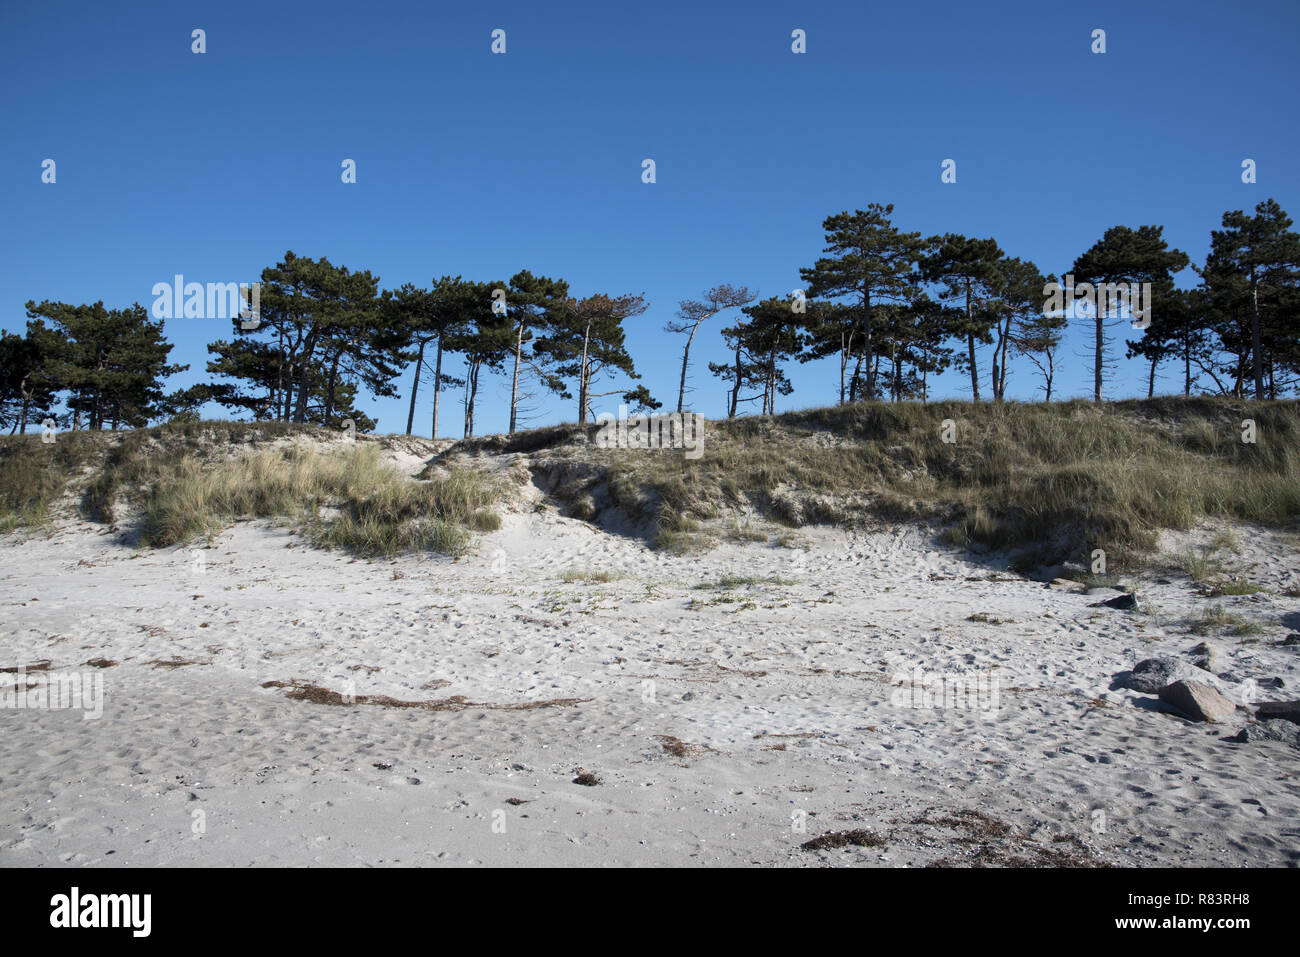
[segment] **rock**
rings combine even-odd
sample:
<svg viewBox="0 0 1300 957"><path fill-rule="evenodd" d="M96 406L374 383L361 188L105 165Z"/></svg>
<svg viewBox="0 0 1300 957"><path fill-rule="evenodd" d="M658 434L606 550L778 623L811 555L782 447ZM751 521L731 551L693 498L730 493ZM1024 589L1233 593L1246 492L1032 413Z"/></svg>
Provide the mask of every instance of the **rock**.
<svg viewBox="0 0 1300 957"><path fill-rule="evenodd" d="M1082 583L1062 578L1058 578L1051 581L1046 587L1051 589L1076 593L1083 593L1086 589Z"/></svg>
<svg viewBox="0 0 1300 957"><path fill-rule="evenodd" d="M1208 685L1193 681L1179 680L1159 690L1159 697L1194 720L1216 723L1235 713L1236 706L1233 702Z"/></svg>
<svg viewBox="0 0 1300 957"><path fill-rule="evenodd" d="M1188 652L1193 656L1193 665L1205 671L1213 673L1216 654L1216 648L1203 641Z"/></svg>
<svg viewBox="0 0 1300 957"><path fill-rule="evenodd" d="M1099 607L1104 606L1122 610L1131 610L1136 609L1137 605L1136 595L1132 593L1127 593L1102 602L1095 603L1090 607Z"/></svg>
<svg viewBox="0 0 1300 957"><path fill-rule="evenodd" d="M1288 721L1294 724L1300 724L1300 701L1288 701L1286 702L1264 702L1257 707L1256 716L1258 720L1271 719L1280 719Z"/></svg>
<svg viewBox="0 0 1300 957"><path fill-rule="evenodd" d="M1300 732L1295 725L1287 721L1278 719L1266 719L1248 725L1228 740L1238 743L1253 743L1261 741L1278 741L1288 743L1300 749Z"/></svg>
<svg viewBox="0 0 1300 957"><path fill-rule="evenodd" d="M1156 694L1163 688L1181 678L1196 677L1196 670L1181 660L1168 657L1146 659L1137 663L1129 674L1119 682L1122 687L1143 693Z"/></svg>
<svg viewBox="0 0 1300 957"><path fill-rule="evenodd" d="M1283 646L1300 646L1300 633L1291 633L1276 644Z"/></svg>

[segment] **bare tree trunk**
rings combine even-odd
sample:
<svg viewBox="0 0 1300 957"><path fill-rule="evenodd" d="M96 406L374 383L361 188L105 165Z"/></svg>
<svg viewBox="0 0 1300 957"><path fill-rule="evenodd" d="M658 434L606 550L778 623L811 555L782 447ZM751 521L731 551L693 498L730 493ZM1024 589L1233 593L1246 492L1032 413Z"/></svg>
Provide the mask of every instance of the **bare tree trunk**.
<svg viewBox="0 0 1300 957"><path fill-rule="evenodd" d="M1000 358L995 376L996 380L996 397L998 401L1005 402L1005 395L1008 359L1007 355L1011 334L1012 317L1008 315L1005 327L999 326L999 341Z"/></svg>
<svg viewBox="0 0 1300 957"><path fill-rule="evenodd" d="M852 353L852 343L854 332L850 330L847 339L842 331L841 334L840 373L840 394L839 401L842 406L845 402L845 376L849 359Z"/></svg>
<svg viewBox="0 0 1300 957"><path fill-rule="evenodd" d="M438 424L441 384L441 370L444 347L443 336L439 334L436 356L433 412L431 438L437 439Z"/></svg>
<svg viewBox="0 0 1300 957"><path fill-rule="evenodd" d="M343 349L341 344L333 356L327 381L326 403L324 413L324 420L327 427L331 425L334 417L334 411L337 377L337 372Z"/></svg>
<svg viewBox="0 0 1300 957"><path fill-rule="evenodd" d="M737 336L737 343L735 351L735 379L732 391L729 413L729 418L733 418L736 416L738 403L738 395L741 385L741 354L740 335L738 329Z"/></svg>
<svg viewBox="0 0 1300 957"><path fill-rule="evenodd" d="M974 332L968 330L972 320L972 280L967 276L965 281L966 289L966 301L965 306L968 329L967 336L968 352L968 360L971 374L973 401L979 402L980 398L978 374L976 358Z"/></svg>
<svg viewBox="0 0 1300 957"><path fill-rule="evenodd" d="M413 423L419 382L422 369L423 359L426 343L421 340L417 357L416 369L414 374L408 414L408 420L406 428L406 435L411 436L413 429Z"/></svg>
<svg viewBox="0 0 1300 957"><path fill-rule="evenodd" d="M1258 283L1255 269L1252 265L1250 277L1252 317L1251 325L1253 364L1253 373L1255 385L1255 400L1262 400L1264 396L1262 334L1260 324L1258 296Z"/></svg>
<svg viewBox="0 0 1300 957"><path fill-rule="evenodd" d="M689 351L695 334L698 329L700 323L696 322L692 329L684 348L677 409L678 414L683 411L684 399L684 393L686 385L688 364Z"/></svg>
<svg viewBox="0 0 1300 957"><path fill-rule="evenodd" d="M514 365L512 381L511 406L509 428L509 433L513 434L516 430L519 375L522 347L522 337L524 329L522 320L518 327L516 348L514 355Z"/></svg>
<svg viewBox="0 0 1300 957"><path fill-rule="evenodd" d="M864 352L867 368L867 399L875 398L875 379L873 345L873 335L870 299L870 291L865 291L864 296L865 324L865 341Z"/></svg>
<svg viewBox="0 0 1300 957"><path fill-rule="evenodd" d="M477 360L469 362L466 377L466 397L465 414L464 437L469 438L473 436L474 422L474 410L480 364Z"/></svg>
<svg viewBox="0 0 1300 957"><path fill-rule="evenodd" d="M315 344L315 333L308 336L301 355L301 365L295 411L293 417L294 421L301 423L305 421L307 399L309 392L309 372Z"/></svg>
<svg viewBox="0 0 1300 957"><path fill-rule="evenodd" d="M1104 331L1104 320L1100 304L1097 308L1094 377L1094 402L1100 402L1102 398L1102 374Z"/></svg>
<svg viewBox="0 0 1300 957"><path fill-rule="evenodd" d="M590 372L588 366L589 342L591 325L589 321L585 328L582 354L579 370L579 425L586 425L589 399L589 380Z"/></svg>

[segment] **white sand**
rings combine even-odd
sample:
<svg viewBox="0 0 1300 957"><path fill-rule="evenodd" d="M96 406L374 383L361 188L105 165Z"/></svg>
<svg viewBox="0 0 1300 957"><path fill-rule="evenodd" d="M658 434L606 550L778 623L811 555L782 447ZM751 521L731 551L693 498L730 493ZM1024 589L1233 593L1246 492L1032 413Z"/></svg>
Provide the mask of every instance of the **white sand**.
<svg viewBox="0 0 1300 957"><path fill-rule="evenodd" d="M935 862L1088 860L1129 865L1293 865L1300 860L1300 751L1281 743L1228 744L1247 712L1220 727L1156 711L1154 697L1110 688L1112 675L1151 655L1181 655L1199 641L1185 623L1208 604L1184 578L1136 581L1147 612L1136 614L1089 606L1114 592L1083 596L1015 578L994 555L982 565L938 544L921 528L874 534L815 528L800 531L808 549L727 543L702 556L676 558L521 501L466 559L412 558L374 563L308 548L286 528L244 523L217 537L197 568L189 548L136 552L100 527L66 519L53 534L0 538L0 668L50 660L54 669L104 677L103 718L86 721L78 710L0 710L0 865L408 865L869 864L913 866ZM1300 648L1272 644L1300 626L1300 601L1275 594L1214 600L1265 625L1257 644L1211 635L1222 669L1244 678L1282 677L1286 690L1261 690L1260 699L1300 698ZM998 681L995 709L910 708L890 679L914 669ZM299 702L262 683L297 679L342 692L415 701L459 697L481 706L440 710ZM1280 592L1296 575L1295 548L1264 532L1247 532L1238 570ZM887 837L883 846L807 851L799 845L830 830L868 829ZM723 575L779 576L797 583L696 590ZM582 568L625 575L612 583L563 582L561 574ZM585 700L518 711L487 708L571 697ZM679 757L666 752L661 734L698 747ZM581 767L604 780L593 788L571 783ZM102 671L83 665L96 657L121 662ZM197 663L172 669L148 663L173 658ZM1217 683L1232 697L1242 686L1226 678Z"/></svg>

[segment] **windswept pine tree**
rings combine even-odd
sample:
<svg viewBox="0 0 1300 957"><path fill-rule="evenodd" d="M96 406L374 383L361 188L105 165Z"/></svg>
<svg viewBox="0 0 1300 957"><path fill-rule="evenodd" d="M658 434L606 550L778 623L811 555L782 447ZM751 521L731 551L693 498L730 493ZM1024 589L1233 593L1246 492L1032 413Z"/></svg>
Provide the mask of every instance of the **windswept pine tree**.
<svg viewBox="0 0 1300 957"><path fill-rule="evenodd" d="M861 315L857 307L841 303L822 301L810 301L805 303L803 326L806 332L805 349L797 358L799 362L804 363L829 357L833 355L837 356L839 365L839 404L845 404L848 396L848 367L853 357L862 333Z"/></svg>
<svg viewBox="0 0 1300 957"><path fill-rule="evenodd" d="M512 320L507 314L494 309L493 290L506 288L503 282L472 284L469 295L474 305L469 312L469 321L449 343L449 349L463 356L465 368L463 406L464 414L463 436L467 438L474 436L476 406L481 374L484 369L499 373L504 371L507 360L513 355L519 337ZM515 402L517 407L518 392L516 379Z"/></svg>
<svg viewBox="0 0 1300 957"><path fill-rule="evenodd" d="M1300 316L1297 312L1297 300L1300 296L1300 237L1291 229L1292 221L1275 201L1270 199L1258 204L1252 217L1239 210L1224 213L1221 230L1213 230L1204 276L1221 311L1248 316L1250 367L1256 400L1277 394L1276 379L1279 368L1297 369L1297 341L1300 337Z"/></svg>
<svg viewBox="0 0 1300 957"><path fill-rule="evenodd" d="M790 395L794 389L780 364L800 353L804 342L802 332L805 317L795 312L790 299L770 298L742 309L745 319L721 331L733 359L727 363L708 363L711 372L729 384L728 417L736 417L742 403L761 401L761 414L775 414L776 395ZM753 389L753 395L741 395L747 389Z"/></svg>
<svg viewBox="0 0 1300 957"><path fill-rule="evenodd" d="M107 309L101 301L86 306L47 301L39 304L27 302L27 316L38 321L29 325L29 335L42 356L42 387L52 392L67 393L66 405L72 415L74 430L85 419L87 429L142 427L163 413L163 379L189 367L167 364L173 346L164 339L164 321L151 319L145 307L137 303L125 309Z"/></svg>
<svg viewBox="0 0 1300 957"><path fill-rule="evenodd" d="M1012 344L1016 354L1029 359L1038 370L1043 379L1044 401L1051 402L1057 367L1057 355L1069 320L1063 311L1050 313L1040 309L1037 313L1023 315L1015 328Z"/></svg>
<svg viewBox="0 0 1300 957"><path fill-rule="evenodd" d="M1076 284L1091 283L1095 290L1095 301L1089 317L1076 317L1092 324L1094 336L1094 401L1101 402L1105 367L1109 361L1107 327L1133 321L1133 316L1118 308L1116 290L1134 284L1151 283L1151 298L1146 307L1152 317L1167 308L1174 289L1172 275L1187 266L1190 260L1182 251L1170 248L1163 237L1163 226L1144 225L1135 229L1124 226L1111 227L1098 242L1076 259L1072 271Z"/></svg>
<svg viewBox="0 0 1300 957"><path fill-rule="evenodd" d="M1010 350L1018 335L1018 331L1027 324L1035 325L1044 312L1044 290L1047 280L1034 263L1005 255L998 263L987 311L992 321L993 338L992 387L995 401L1005 401L1008 376Z"/></svg>
<svg viewBox="0 0 1300 957"><path fill-rule="evenodd" d="M45 372L48 356L41 339L39 323L29 323L26 336L4 333L0 340L0 428L8 428L11 433L25 434L29 421L43 419L54 407L56 400L53 384Z"/></svg>
<svg viewBox="0 0 1300 957"><path fill-rule="evenodd" d="M210 344L208 371L238 383L212 383L213 399L223 405L251 410L257 418L336 425L350 417L360 430L364 422L372 429L375 423L353 406L360 386L377 396L395 396L393 383L403 363L409 360L409 335L382 309L377 292L378 280L367 271L355 272L327 261L299 257L289 250L281 263L263 270L259 325L249 330L238 317L231 320L237 338Z"/></svg>
<svg viewBox="0 0 1300 957"><path fill-rule="evenodd" d="M993 341L991 330L997 320L987 307L987 301L995 295L1001 265L1005 255L993 238L976 239L953 233L927 239L925 252L920 261L921 273L926 282L939 284L941 302L960 304L963 310L963 319L954 326L954 333L965 341L967 350L959 362L970 373L973 401L980 401L980 387L976 348L977 343L990 345ZM995 394L997 377L995 372Z"/></svg>
<svg viewBox="0 0 1300 957"><path fill-rule="evenodd" d="M517 430L519 416L521 376L531 374L548 388L565 398L571 398L564 391L563 382L535 361L530 345L535 336L555 326L558 322L568 296L568 285L564 280L534 275L527 270L522 270L511 279L506 295L506 311L513 333L513 361L509 429L511 435Z"/></svg>
<svg viewBox="0 0 1300 957"><path fill-rule="evenodd" d="M924 401L928 398L929 376L943 371L952 363L952 350L942 344L951 337L957 318L957 311L945 307L918 290L916 296L908 302L879 307L881 347L876 356L885 361L888 372L888 390L890 399L896 402L919 397Z"/></svg>
<svg viewBox="0 0 1300 957"><path fill-rule="evenodd" d="M425 375L429 375L433 393L431 437L437 438L441 395L444 389L464 386L464 380L443 372L445 355L457 352L457 345L472 326L475 312L489 309L488 293L481 284L466 281L459 277L444 276L434 282L431 289L425 290L408 283L383 295L387 320L409 336L409 346L415 348L415 369L412 380L406 434L412 433L419 387ZM426 351L432 346L434 353L430 368L426 368Z"/></svg>
<svg viewBox="0 0 1300 957"><path fill-rule="evenodd" d="M665 331L675 334L685 334L687 338L684 344L677 410L678 414L684 410L684 397L686 392L690 349L700 326L704 321L728 309L746 306L757 298L757 294L746 287L722 284L705 291L701 300L687 299L680 301L676 319L665 324Z"/></svg>
<svg viewBox="0 0 1300 957"><path fill-rule="evenodd" d="M577 380L578 422L584 425L592 416L592 400L615 394L634 409L647 411L661 407L644 385L596 393L592 387L603 374L620 373L632 381L640 378L625 344L624 321L645 313L647 305L643 295L610 296L605 294L596 294L582 299L568 299L553 315L549 329L535 341L534 354L545 361L555 377Z"/></svg>
<svg viewBox="0 0 1300 957"><path fill-rule="evenodd" d="M923 403L928 401L929 379L946 371L954 362L954 351L944 344L952 338L952 331L959 320L959 313L922 293L906 306L912 334L904 357L911 368L913 384L905 393L912 396L919 395Z"/></svg>
<svg viewBox="0 0 1300 957"><path fill-rule="evenodd" d="M849 388L849 401L857 400L860 381L865 368L865 397L871 398L877 395L873 308L880 305L910 301L914 297L918 278L915 268L924 247L919 233L904 233L892 224L893 206L872 203L866 211L844 212L829 217L823 222L826 238L825 256L810 267L799 270L811 298L847 299L856 306L861 332L861 348Z"/></svg>
<svg viewBox="0 0 1300 957"><path fill-rule="evenodd" d="M1213 361L1213 351L1209 301L1203 288L1187 290L1174 290L1166 297L1163 308L1152 315L1150 324L1144 329L1140 338L1127 340L1126 358L1142 357L1148 362L1147 397L1154 397L1157 370L1162 361L1173 358L1181 367L1181 392L1189 396L1199 376Z"/></svg>

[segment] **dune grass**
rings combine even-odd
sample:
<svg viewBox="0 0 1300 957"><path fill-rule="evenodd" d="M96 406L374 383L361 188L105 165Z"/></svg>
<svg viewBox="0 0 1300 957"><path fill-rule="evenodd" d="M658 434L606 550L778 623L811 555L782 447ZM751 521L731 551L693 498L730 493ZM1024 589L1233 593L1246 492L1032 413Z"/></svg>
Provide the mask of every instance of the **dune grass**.
<svg viewBox="0 0 1300 957"><path fill-rule="evenodd" d="M94 439L84 433L57 436L53 443L42 442L39 434L0 437L0 532L7 532L19 527L41 527L49 521L51 504L67 489L69 482L94 460L97 448Z"/></svg>
<svg viewBox="0 0 1300 957"><path fill-rule="evenodd" d="M610 503L657 526L659 547L681 552L708 537L699 526L726 510L750 508L788 526L924 520L946 525L950 540L961 547L976 544L1013 551L1024 564L1085 560L1094 548L1104 548L1115 566L1153 550L1160 528L1183 529L1211 516L1285 528L1300 519L1300 412L1295 401L1255 402L1206 398L1169 398L1111 403L861 403L780 415L708 422L701 458L687 459L679 452L600 449L552 430L553 447L534 454L545 469L547 455L566 478L552 490L561 498L576 498L602 486ZM1257 442L1242 443L1242 419L1255 421ZM944 442L945 420L951 420L956 441ZM574 469L575 460L597 469Z"/></svg>
<svg viewBox="0 0 1300 957"><path fill-rule="evenodd" d="M366 557L392 556L405 551L433 551L456 555L465 552L475 531L495 530L501 520L490 508L499 496L498 485L482 472L467 468L432 473L428 481L411 480L385 462L377 442L338 443L311 448L282 439L338 439L337 433L315 427L273 423L194 422L119 433L65 433L46 446L34 435L0 443L0 531L47 520L51 502L88 468L80 487L80 510L88 519L108 524L116 523L120 504L128 500L138 513L139 544L155 547L174 545L220 530L241 519L272 518L296 524L315 545L341 548Z"/></svg>
<svg viewBox="0 0 1300 957"><path fill-rule="evenodd" d="M942 527L953 544L1005 549L1023 566L1073 561L1088 567L1091 550L1104 548L1111 573L1151 554L1161 529L1185 529L1208 517L1282 528L1300 528L1300 409L1296 402L1177 397L1109 403L860 403L778 415L708 422L701 457L687 460L680 452L603 449L590 442L594 427L569 425L464 441L442 460L446 465L475 454L523 454L550 494L574 516L594 520L613 508L650 530L656 547L681 554L724 538L758 538L748 514L792 528L820 524L928 522ZM105 444L99 436L60 435L57 444L41 447L37 435L0 444L0 527L42 520L51 502L87 464L100 465L82 494L82 511L98 521L112 521L114 502L124 495L148 500L141 535L151 543L176 542L244 516L277 516L301 522L315 541L381 556L410 548L458 552L474 530L493 527L491 483L464 465L428 472L429 482L412 481L383 468L368 452L329 454L327 462L256 451L257 442L314 431L302 426L202 422L127 433ZM1193 577L1205 581L1221 573L1208 550L1185 561ZM213 465L214 444L220 457L260 456L249 471ZM1257 441L1242 442L1242 420L1253 419ZM1227 538L1212 549L1230 551L1235 543ZM327 521L320 509L339 510Z"/></svg>
<svg viewBox="0 0 1300 957"><path fill-rule="evenodd" d="M494 485L484 473L464 468L420 482L409 479L384 462L378 446L364 443L325 452L291 446L264 450L210 466L189 455L170 465L150 483L143 507L140 530L142 544L160 546L177 544L248 518L279 518L300 523L307 537L315 544L341 548L366 557L389 557L407 551L434 551L457 555L467 550L474 531L499 528L500 518L488 509L498 496Z"/></svg>

